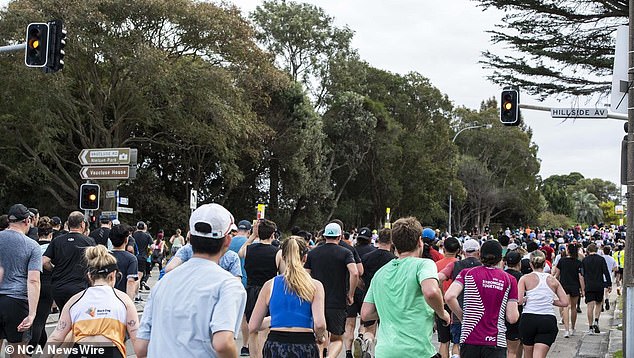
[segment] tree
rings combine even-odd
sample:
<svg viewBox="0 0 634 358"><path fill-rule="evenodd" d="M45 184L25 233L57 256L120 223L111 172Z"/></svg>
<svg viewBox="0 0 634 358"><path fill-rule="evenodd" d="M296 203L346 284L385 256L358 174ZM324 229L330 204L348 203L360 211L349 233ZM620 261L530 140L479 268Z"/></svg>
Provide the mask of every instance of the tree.
<svg viewBox="0 0 634 358"><path fill-rule="evenodd" d="M327 93L326 83L331 60L338 57L344 57L353 52L350 47L353 32L346 27L340 28L333 25L334 19L325 13L323 9L310 4L282 0L264 1L250 16L257 30L257 37L267 50L276 56L277 62L281 68L288 72L292 80L302 83L309 91L314 102L315 108L323 110Z"/></svg>
<svg viewBox="0 0 634 358"><path fill-rule="evenodd" d="M1 124L6 130L0 144L9 153L0 159L7 176L34 196L37 204L56 212L74 209L79 181L77 154L84 148L117 147L133 146L139 149L140 167L137 182L121 187L134 197L135 215L167 226L179 224L170 220L183 220L168 207L187 212L186 204L190 188L199 189L201 202L222 201L246 178L240 163L255 162L262 150L262 139L269 130L257 113L268 104L271 93L289 86L289 80L274 68L271 58L258 49L252 29L236 7L183 0L167 1L141 0L132 2L120 0L97 0L61 4L57 1L16 0L0 13L0 37L4 42L23 41L25 23L34 18L62 18L69 31L70 52L64 71L53 76L24 68L19 55L0 58L0 78L7 87L1 100ZM103 189L113 188L120 183L105 181Z"/></svg>
<svg viewBox="0 0 634 358"><path fill-rule="evenodd" d="M617 26L628 24L628 2L621 0L565 0L555 1L545 0L523 1L493 0L477 0L483 9L496 8L505 13L501 24L497 25L497 29L491 31L493 44L499 44L520 55L497 54L487 50L483 52L484 58L481 62L486 66L494 70L489 79L498 84L514 83L530 94L543 97L564 93L572 95L588 95L607 92L610 88L614 48L613 34Z"/></svg>
<svg viewBox="0 0 634 358"><path fill-rule="evenodd" d="M600 201L599 206L602 211L603 215L603 222L607 225L613 224L618 225L619 223L620 215L616 214L615 211L615 203L612 201L607 201L605 202L601 202Z"/></svg>
<svg viewBox="0 0 634 358"><path fill-rule="evenodd" d="M597 224L603 220L603 212L599 206L599 202L596 197L592 194L587 192L586 189L578 192L573 193L572 197L574 201L576 217L578 222L588 224Z"/></svg>
<svg viewBox="0 0 634 358"><path fill-rule="evenodd" d="M604 180L597 178L585 178L580 180L576 183L569 189L572 191L580 191L585 190L590 193L594 194L600 202L612 201L616 201L620 195L620 191L616 184L609 181Z"/></svg>

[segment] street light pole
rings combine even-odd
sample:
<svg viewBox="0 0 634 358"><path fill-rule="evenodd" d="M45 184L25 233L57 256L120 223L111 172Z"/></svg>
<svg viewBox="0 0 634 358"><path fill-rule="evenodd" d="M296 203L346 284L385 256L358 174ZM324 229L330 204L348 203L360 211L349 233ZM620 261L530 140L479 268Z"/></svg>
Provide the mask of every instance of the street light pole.
<svg viewBox="0 0 634 358"><path fill-rule="evenodd" d="M450 185L450 189L448 207L448 233L451 237L452 233L452 192L453 180L451 180ZM492 128L492 124L484 124L482 125L476 124L461 129L455 134L452 140L452 144L456 142L457 137L464 131L472 129L485 128L489 129Z"/></svg>

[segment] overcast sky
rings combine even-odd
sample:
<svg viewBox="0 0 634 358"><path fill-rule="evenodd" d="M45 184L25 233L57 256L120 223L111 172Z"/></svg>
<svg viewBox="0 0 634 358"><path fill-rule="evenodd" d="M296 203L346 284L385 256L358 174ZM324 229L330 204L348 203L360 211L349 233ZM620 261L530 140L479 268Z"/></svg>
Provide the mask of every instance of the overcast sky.
<svg viewBox="0 0 634 358"><path fill-rule="evenodd" d="M310 0L306 1L322 7L340 26L347 25L355 32L353 46L358 49L361 57L375 67L399 73L416 71L429 78L434 86L448 95L455 105L477 109L482 100L499 95L501 89L486 80L487 71L478 64L481 51L491 46L486 30L490 30L500 21L502 13L494 11L482 12L472 0L435 1L415 0ZM619 183L620 143L623 136L623 121L613 120L580 120L563 122L550 118L550 113L522 110L524 120L534 131L533 141L539 146L538 156L541 161L540 175L545 178L554 174L567 174L573 171L581 172L585 177L604 179ZM559 102L554 99L541 103L524 94L521 102L562 107L578 106L569 99ZM246 12L252 11L262 0L232 0ZM585 103L581 100L580 107L592 107L595 103ZM72 56L72 43L67 48L67 56ZM0 0L0 5L5 5L8 0Z"/></svg>
<svg viewBox="0 0 634 358"><path fill-rule="evenodd" d="M434 1L408 0L309 0L308 2L322 7L340 25L346 25L355 31L353 46L358 49L361 57L375 67L400 73L416 71L429 78L434 86L448 95L455 105L478 109L482 100L499 95L501 88L485 80L487 73L478 62L481 58L480 52L490 47L489 35L485 32L501 21L502 13L495 11L483 11L475 6L475 2L468 0ZM545 178L554 174L567 174L573 171L581 172L585 177L600 178L618 183L620 175L620 143L623 136L623 121L613 120L581 120L564 122L550 118L550 113L524 110L522 114L526 123L534 130L533 140L539 147L538 157L542 160L540 174ZM524 94L521 102L558 107L570 107L574 104L570 99L560 102L554 99L542 103ZM263 1L251 0L233 0L235 4L247 11L251 11ZM595 103L585 103L581 101L579 107L593 107Z"/></svg>

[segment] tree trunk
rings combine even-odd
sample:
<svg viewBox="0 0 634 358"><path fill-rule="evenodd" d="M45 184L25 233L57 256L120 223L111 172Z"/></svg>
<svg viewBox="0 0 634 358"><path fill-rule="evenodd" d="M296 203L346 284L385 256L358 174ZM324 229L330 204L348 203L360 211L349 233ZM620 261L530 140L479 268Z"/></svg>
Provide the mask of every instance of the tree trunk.
<svg viewBox="0 0 634 358"><path fill-rule="evenodd" d="M270 181L268 211L267 216L274 220L278 217L279 203L279 194L280 176L280 172L279 163L275 156L272 156L270 162L270 170L269 179Z"/></svg>

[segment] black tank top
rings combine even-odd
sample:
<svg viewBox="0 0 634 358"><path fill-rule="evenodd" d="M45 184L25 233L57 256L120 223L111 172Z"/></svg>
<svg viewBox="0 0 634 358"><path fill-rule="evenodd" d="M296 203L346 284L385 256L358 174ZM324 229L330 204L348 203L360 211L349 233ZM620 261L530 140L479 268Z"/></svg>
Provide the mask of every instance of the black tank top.
<svg viewBox="0 0 634 358"><path fill-rule="evenodd" d="M263 286L265 282L271 279L277 275L277 268L275 259L278 249L278 248L268 244L255 243L247 246L246 253L245 263L244 267L247 274L247 286Z"/></svg>

